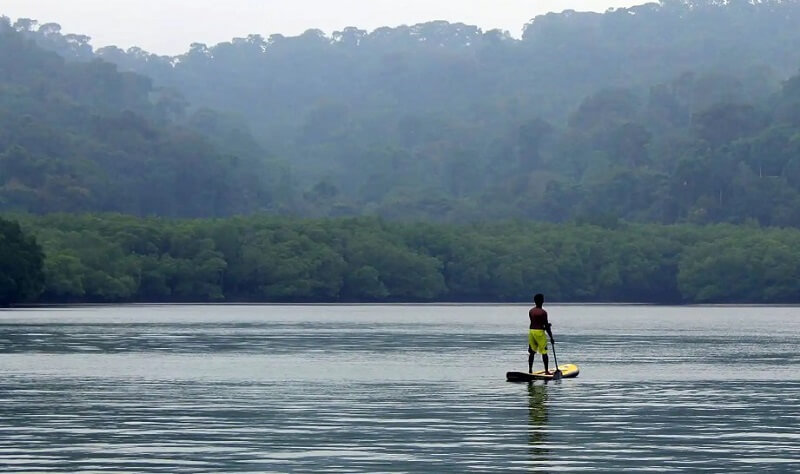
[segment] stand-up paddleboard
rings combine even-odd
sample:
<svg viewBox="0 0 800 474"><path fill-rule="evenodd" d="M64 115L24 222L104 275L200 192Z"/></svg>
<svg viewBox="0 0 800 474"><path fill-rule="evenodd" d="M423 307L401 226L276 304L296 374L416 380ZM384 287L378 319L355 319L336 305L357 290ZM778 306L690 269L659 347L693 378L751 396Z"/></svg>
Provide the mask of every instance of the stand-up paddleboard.
<svg viewBox="0 0 800 474"><path fill-rule="evenodd" d="M542 371L530 373L520 372L511 372L507 372L507 381L514 382L526 382L536 380L554 380L554 370L549 375ZM578 376L580 372L579 367L573 364L566 364L557 367L561 372L561 378L574 378Z"/></svg>

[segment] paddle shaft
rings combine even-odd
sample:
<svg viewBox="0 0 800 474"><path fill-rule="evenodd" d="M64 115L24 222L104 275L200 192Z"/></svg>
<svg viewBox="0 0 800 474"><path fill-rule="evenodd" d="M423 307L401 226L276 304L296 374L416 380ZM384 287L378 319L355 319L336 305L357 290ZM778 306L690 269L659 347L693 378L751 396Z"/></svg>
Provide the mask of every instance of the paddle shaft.
<svg viewBox="0 0 800 474"><path fill-rule="evenodd" d="M555 343L551 333L551 344L553 351L554 362L555 364L554 378L558 378L561 373L558 366L556 350L555 349Z"/></svg>
<svg viewBox="0 0 800 474"><path fill-rule="evenodd" d="M555 348L555 344L553 340L551 338L551 344L553 352L554 360L556 368L557 371L558 369L558 365L556 352Z"/></svg>

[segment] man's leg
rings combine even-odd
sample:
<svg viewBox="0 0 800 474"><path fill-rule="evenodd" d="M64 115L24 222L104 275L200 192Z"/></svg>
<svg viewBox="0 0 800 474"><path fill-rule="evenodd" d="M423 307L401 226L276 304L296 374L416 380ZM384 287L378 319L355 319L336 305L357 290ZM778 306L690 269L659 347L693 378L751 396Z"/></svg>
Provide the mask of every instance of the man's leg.
<svg viewBox="0 0 800 474"><path fill-rule="evenodd" d="M529 345L528 351L529 353L528 361L529 367L529 373L532 373L532 369L534 360L535 353Z"/></svg>
<svg viewBox="0 0 800 474"><path fill-rule="evenodd" d="M549 358L547 354L542 354L542 357L546 374L550 374L549 369Z"/></svg>

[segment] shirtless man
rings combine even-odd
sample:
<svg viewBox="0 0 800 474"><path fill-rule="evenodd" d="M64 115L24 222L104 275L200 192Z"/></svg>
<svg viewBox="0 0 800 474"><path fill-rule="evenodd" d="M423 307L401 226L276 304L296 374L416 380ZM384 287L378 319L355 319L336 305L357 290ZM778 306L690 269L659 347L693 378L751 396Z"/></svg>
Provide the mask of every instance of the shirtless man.
<svg viewBox="0 0 800 474"><path fill-rule="evenodd" d="M528 359L529 369L529 373L531 373L536 352L541 353L546 374L551 374L548 364L549 362L547 346L547 333L552 341L553 338L547 312L542 308L544 300L544 295L540 294L535 294L534 299L535 307L529 310L530 327L528 339L529 343L528 349L529 355Z"/></svg>

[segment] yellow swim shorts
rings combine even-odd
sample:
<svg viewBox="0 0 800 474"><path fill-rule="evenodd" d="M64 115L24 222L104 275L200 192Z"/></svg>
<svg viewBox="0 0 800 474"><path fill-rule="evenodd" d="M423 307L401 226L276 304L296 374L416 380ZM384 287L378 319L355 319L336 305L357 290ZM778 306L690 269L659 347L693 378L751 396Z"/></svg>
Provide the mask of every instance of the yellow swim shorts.
<svg viewBox="0 0 800 474"><path fill-rule="evenodd" d="M536 352L540 354L548 354L547 345L547 338L546 334L544 330L535 330L531 329L528 336L529 346L529 350Z"/></svg>

